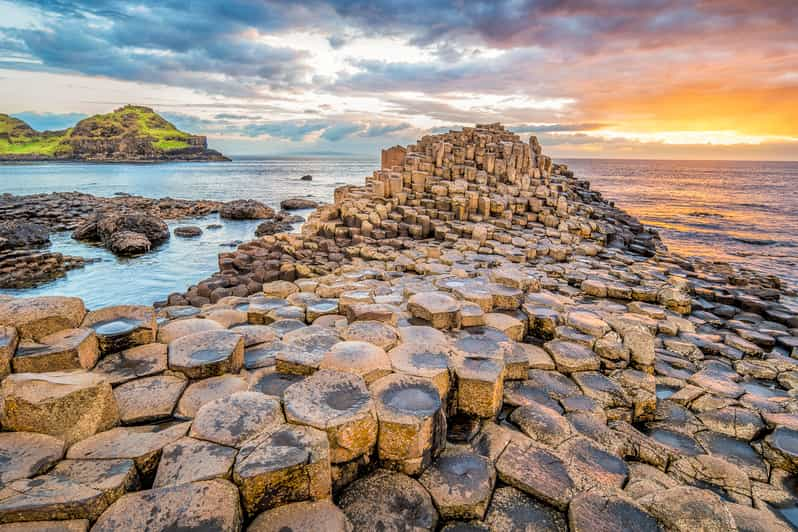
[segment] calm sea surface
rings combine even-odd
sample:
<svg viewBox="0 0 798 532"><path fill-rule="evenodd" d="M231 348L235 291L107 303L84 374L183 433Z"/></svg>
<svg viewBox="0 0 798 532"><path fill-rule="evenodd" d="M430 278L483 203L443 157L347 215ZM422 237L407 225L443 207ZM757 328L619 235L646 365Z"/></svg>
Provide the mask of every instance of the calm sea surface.
<svg viewBox="0 0 798 532"><path fill-rule="evenodd" d="M659 228L668 247L680 253L736 262L781 276L794 286L798 285L798 163L604 160L565 160L579 177L590 179L593 188L649 225ZM377 158L275 158L267 159L242 159L227 163L178 163L151 165L43 164L0 166L0 193L26 194L75 190L107 197L119 192L155 197L226 200L244 198L258 199L274 207L287 197L302 196L321 201L331 201L334 188L343 184L359 184L379 163ZM188 240L175 237L146 256L121 260L103 249L74 241L66 234L52 235L52 249L65 253L100 259L84 268L70 272L67 277L27 291L0 291L17 295L64 294L82 296L90 308L119 303L149 304L211 275L217 268L217 254L253 237L257 222L221 221L216 216L170 223L170 227L222 223L222 229L206 230L200 238ZM311 182L298 180L304 173L314 176Z"/></svg>

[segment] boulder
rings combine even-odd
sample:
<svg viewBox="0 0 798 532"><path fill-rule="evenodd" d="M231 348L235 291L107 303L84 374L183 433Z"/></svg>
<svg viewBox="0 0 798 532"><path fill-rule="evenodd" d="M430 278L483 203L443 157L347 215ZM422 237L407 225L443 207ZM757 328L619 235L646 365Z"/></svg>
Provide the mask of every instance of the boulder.
<svg viewBox="0 0 798 532"><path fill-rule="evenodd" d="M310 209L314 209L318 207L319 203L315 201L304 198L295 197L280 201L280 208L287 211L289 210Z"/></svg>
<svg viewBox="0 0 798 532"><path fill-rule="evenodd" d="M309 181L313 180L312 175L306 174L307 175L303 175L300 179L302 181Z"/></svg>
<svg viewBox="0 0 798 532"><path fill-rule="evenodd" d="M102 377L91 373L77 372L52 372L48 373L23 373L10 375L2 382L2 395L5 407L2 413L3 426L16 431L25 431L49 434L72 444L112 427L119 422L119 412L111 387Z"/></svg>
<svg viewBox="0 0 798 532"><path fill-rule="evenodd" d="M234 200L224 203L220 210L220 217L224 219L246 220L273 218L275 214L274 210L260 202L255 200Z"/></svg>
<svg viewBox="0 0 798 532"><path fill-rule="evenodd" d="M121 214L105 214L100 217L97 223L97 233L100 239L109 249L112 238L119 233L127 232L136 233L142 236L154 246L170 239L170 233L167 224L162 220L153 214L141 212L133 212Z"/></svg>
<svg viewBox="0 0 798 532"><path fill-rule="evenodd" d="M192 238L201 236L203 232L201 228L197 226L181 226L174 229L173 232L176 236L187 238Z"/></svg>
<svg viewBox="0 0 798 532"><path fill-rule="evenodd" d="M117 255L124 256L140 255L149 252L153 244L144 234L130 231L118 231L109 237L106 244L109 250Z"/></svg>

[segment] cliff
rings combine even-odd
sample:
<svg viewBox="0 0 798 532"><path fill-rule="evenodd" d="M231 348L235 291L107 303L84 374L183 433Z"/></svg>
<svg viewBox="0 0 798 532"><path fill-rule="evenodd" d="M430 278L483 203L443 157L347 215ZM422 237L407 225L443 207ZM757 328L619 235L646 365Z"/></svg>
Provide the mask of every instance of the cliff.
<svg viewBox="0 0 798 532"><path fill-rule="evenodd" d="M122 162L131 161L141 162L160 161L222 161L228 159L216 150L207 149L207 138L181 131L150 108L128 105L107 114L92 116L77 123L74 127L60 131L36 131L23 121L0 113L0 161L74 160L80 161Z"/></svg>

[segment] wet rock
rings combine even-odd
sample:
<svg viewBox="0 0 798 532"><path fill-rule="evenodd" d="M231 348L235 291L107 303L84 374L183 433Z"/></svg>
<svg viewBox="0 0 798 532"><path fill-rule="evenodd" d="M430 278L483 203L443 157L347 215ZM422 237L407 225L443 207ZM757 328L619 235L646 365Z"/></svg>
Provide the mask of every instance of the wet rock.
<svg viewBox="0 0 798 532"><path fill-rule="evenodd" d="M525 447L514 442L510 442L496 463L499 478L504 482L516 488L561 510L565 510L574 494L576 489L563 461L551 452L534 446Z"/></svg>
<svg viewBox="0 0 798 532"><path fill-rule="evenodd" d="M339 505L351 522L355 530L435 530L438 520L438 514L428 493L417 481L403 474L379 470L353 483L341 494Z"/></svg>
<svg viewBox="0 0 798 532"><path fill-rule="evenodd" d="M160 488L193 482L218 478L229 479L237 452L235 448L220 445L210 442L188 437L183 437L163 447L162 453L153 484L153 488Z"/></svg>
<svg viewBox="0 0 798 532"><path fill-rule="evenodd" d="M431 463L433 458L439 453L444 443L446 431L446 418L437 388L427 379L405 375L392 374L378 380L371 386L371 392L374 398L379 425L377 445L378 456L385 466L412 475L419 473Z"/></svg>
<svg viewBox="0 0 798 532"><path fill-rule="evenodd" d="M323 499L331 497L331 479L328 443L326 433L309 427L284 424L273 428L249 441L241 448L234 469L234 479L241 492L243 506L248 515L253 515L261 511L292 502Z"/></svg>
<svg viewBox="0 0 798 532"><path fill-rule="evenodd" d="M81 299L72 297L48 296L14 299L0 304L0 325L15 327L20 338L38 341L47 336L65 329L79 328L86 312L85 308Z"/></svg>
<svg viewBox="0 0 798 532"><path fill-rule="evenodd" d="M89 373L52 372L52 373L28 373L14 374L6 378L2 384L2 393L4 405L2 421L4 427L10 430L36 432L51 435L63 440L69 445L113 426L119 422L119 415L116 402L110 385L99 376Z"/></svg>
<svg viewBox="0 0 798 532"><path fill-rule="evenodd" d="M151 250L153 243L143 234L137 232L127 231L119 231L114 233L109 237L106 245L111 252L117 255L124 256L131 256L145 254Z"/></svg>
<svg viewBox="0 0 798 532"><path fill-rule="evenodd" d="M321 501L305 501L284 505L262 513L251 523L247 530L249 532L269 532L314 530L332 532L353 532L353 527L346 515L336 506L329 501L323 500Z"/></svg>
<svg viewBox="0 0 798 532"><path fill-rule="evenodd" d="M40 342L28 341L22 341L19 345L15 355L11 362L12 368L15 373L37 373L78 369L91 369L96 363L100 355L97 338L93 330L84 328L77 329L65 329L41 338Z"/></svg>
<svg viewBox="0 0 798 532"><path fill-rule="evenodd" d="M100 517L92 530L98 532L125 530L211 530L223 532L238 532L242 525L242 517L238 501L238 492L234 485L224 480L211 480L136 492L125 495L109 507Z"/></svg>
<svg viewBox="0 0 798 532"><path fill-rule="evenodd" d="M360 341L346 341L335 344L324 356L319 365L320 369L344 371L350 372L360 376L365 380L366 384L370 384L391 372L391 364L388 356L383 349L371 343Z"/></svg>
<svg viewBox="0 0 798 532"><path fill-rule="evenodd" d="M412 295L408 301L408 311L414 316L423 320L430 322L431 326L437 329L442 329L457 328L460 323L459 309L460 305L456 300L447 294L442 292L425 292Z"/></svg>
<svg viewBox="0 0 798 532"><path fill-rule="evenodd" d="M309 175L304 175L299 179L302 181L312 181L312 176L308 174Z"/></svg>
<svg viewBox="0 0 798 532"><path fill-rule="evenodd" d="M281 406L277 399L257 392L241 391L205 404L197 411L189 435L193 437L232 447L239 447L247 440L284 422Z"/></svg>
<svg viewBox="0 0 798 532"><path fill-rule="evenodd" d="M157 328L155 314L151 307L130 305L122 305L102 308L96 311L89 312L84 319L82 326L93 329L97 336L101 353L106 354L118 352L135 346L148 344L155 341Z"/></svg>
<svg viewBox="0 0 798 532"><path fill-rule="evenodd" d="M170 417L180 396L187 385L187 381L183 376L179 375L161 375L141 378L121 384L114 389L114 395L119 411L120 419L123 424L132 424L149 422Z"/></svg>
<svg viewBox="0 0 798 532"><path fill-rule="evenodd" d="M450 362L448 348L411 342L407 342L399 345L388 353L393 371L429 379L437 388L441 398L445 399L448 395L451 383L449 368Z"/></svg>
<svg viewBox="0 0 798 532"><path fill-rule="evenodd" d="M648 513L631 500L626 497L615 495L590 492L577 494L572 500L569 506L568 513L569 525L571 532L610 532L620 530L635 530L651 532L658 532L660 528L656 520Z"/></svg>
<svg viewBox="0 0 798 532"><path fill-rule="evenodd" d="M168 364L170 369L181 372L191 379L198 379L221 375L225 373L236 373L243 367L244 351L244 344L242 336L226 330L212 330L183 336L169 343L168 354Z"/></svg>
<svg viewBox="0 0 798 532"><path fill-rule="evenodd" d="M137 378L151 376L161 373L167 369L167 346L158 342L131 348L121 352L105 356L91 372L98 375L114 386Z"/></svg>
<svg viewBox="0 0 798 532"><path fill-rule="evenodd" d="M257 200L233 200L223 204L219 212L222 219L244 220L263 219L275 217L275 211Z"/></svg>
<svg viewBox="0 0 798 532"><path fill-rule="evenodd" d="M465 452L458 450L446 450L422 475L418 480L429 492L442 519L482 519L487 509L495 479L495 472L492 462L488 459L471 452Z"/></svg>
<svg viewBox="0 0 798 532"><path fill-rule="evenodd" d="M798 430L782 427L778 427L769 435L764 439L762 449L763 454L767 460L777 467L794 473L798 473Z"/></svg>
<svg viewBox="0 0 798 532"><path fill-rule="evenodd" d="M156 469L163 447L185 435L189 427L189 423L128 427L118 427L95 435L77 443L70 448L67 453L67 459L84 460L105 460L130 459L134 461L140 477L144 483L152 479Z"/></svg>
<svg viewBox="0 0 798 532"><path fill-rule="evenodd" d="M363 379L351 373L329 370L320 370L302 381L292 385L283 394L286 418L289 422L313 427L327 432L330 448L330 459L333 464L348 462L362 455L367 454L376 443L378 426L373 402Z"/></svg>
<svg viewBox="0 0 798 532"><path fill-rule="evenodd" d="M199 409L204 405L214 400L230 396L234 393L248 390L248 384L244 378L232 375L227 374L219 376L205 379L193 383L188 386L182 394L175 410L175 417L190 419L194 417Z"/></svg>
<svg viewBox="0 0 798 532"><path fill-rule="evenodd" d="M295 197L280 201L280 208L284 210L314 209L319 206L318 202L304 198Z"/></svg>
<svg viewBox="0 0 798 532"><path fill-rule="evenodd" d="M485 520L490 530L514 532L541 531L564 532L568 530L565 518L562 513L549 506L538 501L513 487L502 487L495 490Z"/></svg>
<svg viewBox="0 0 798 532"><path fill-rule="evenodd" d="M46 471L63 457L65 450L65 442L59 439L48 435L28 432L1 432L0 437L0 487L16 480L33 477Z"/></svg>
<svg viewBox="0 0 798 532"><path fill-rule="evenodd" d="M35 223L15 221L2 221L0 224L0 251L9 249L38 247L43 246L49 243L49 231L47 227L43 225Z"/></svg>
<svg viewBox="0 0 798 532"><path fill-rule="evenodd" d="M710 491L686 486L680 486L664 490L659 490L638 500L638 503L670 530L686 532L700 530L735 531L736 527L732 516L727 507L723 504L718 496Z"/></svg>
<svg viewBox="0 0 798 532"><path fill-rule="evenodd" d="M177 236L187 238L192 238L196 237L201 236L203 232L201 228L197 226L182 226L174 228L173 233Z"/></svg>

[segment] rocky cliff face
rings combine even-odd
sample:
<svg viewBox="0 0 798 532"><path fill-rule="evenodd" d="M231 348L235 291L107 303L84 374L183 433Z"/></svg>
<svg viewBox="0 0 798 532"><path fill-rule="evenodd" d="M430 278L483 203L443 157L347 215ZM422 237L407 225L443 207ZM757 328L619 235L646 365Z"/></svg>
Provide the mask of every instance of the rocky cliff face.
<svg viewBox="0 0 798 532"><path fill-rule="evenodd" d="M181 131L150 108L135 106L125 106L109 114L90 117L79 122L75 127L59 132L37 132L23 122L5 115L0 115L0 161L61 160L80 160L113 162L136 161L144 162L155 161L219 161L228 159L216 150L208 149L206 137L194 135Z"/></svg>

